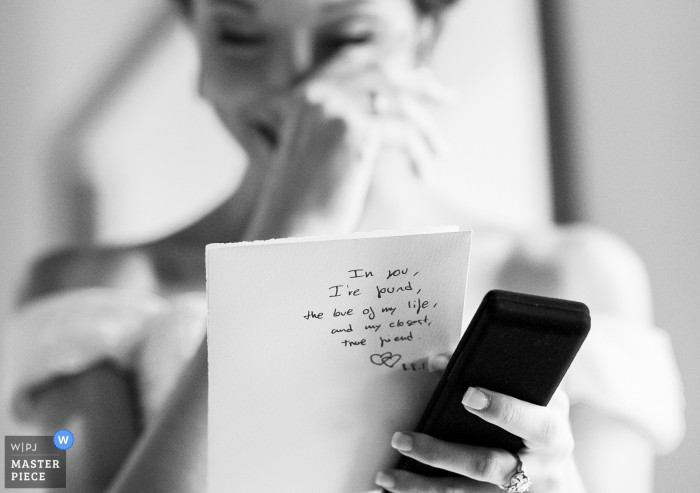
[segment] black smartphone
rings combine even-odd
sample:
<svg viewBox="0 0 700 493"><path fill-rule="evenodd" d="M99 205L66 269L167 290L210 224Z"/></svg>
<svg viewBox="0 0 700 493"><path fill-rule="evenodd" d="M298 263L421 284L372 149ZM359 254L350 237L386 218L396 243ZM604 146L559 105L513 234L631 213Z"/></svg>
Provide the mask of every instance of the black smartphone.
<svg viewBox="0 0 700 493"><path fill-rule="evenodd" d="M475 386L499 392L542 406L547 405L564 376L590 329L590 313L584 303L499 290L494 290L487 293L459 343L415 430L446 441L499 448L515 452L524 446L521 439L465 410L461 402L467 388ZM427 476L447 476L452 474L403 456L397 468Z"/></svg>

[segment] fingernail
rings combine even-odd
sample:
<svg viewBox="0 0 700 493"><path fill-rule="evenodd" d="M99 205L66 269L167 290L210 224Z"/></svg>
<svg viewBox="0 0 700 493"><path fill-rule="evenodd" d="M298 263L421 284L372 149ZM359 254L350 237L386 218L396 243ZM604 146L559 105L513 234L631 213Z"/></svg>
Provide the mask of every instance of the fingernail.
<svg viewBox="0 0 700 493"><path fill-rule="evenodd" d="M428 370L431 372L444 371L449 363L449 359L443 355L438 355L431 357L428 361Z"/></svg>
<svg viewBox="0 0 700 493"><path fill-rule="evenodd" d="M403 452L410 452L413 448L413 438L409 435L400 432L396 432L392 437L391 446L397 450Z"/></svg>
<svg viewBox="0 0 700 493"><path fill-rule="evenodd" d="M393 476L382 471L381 471L376 474L375 483L381 487L390 488L394 487L396 482Z"/></svg>
<svg viewBox="0 0 700 493"><path fill-rule="evenodd" d="M482 392L474 387L470 387L465 394L461 402L466 407L475 410L484 410L490 403L489 398Z"/></svg>

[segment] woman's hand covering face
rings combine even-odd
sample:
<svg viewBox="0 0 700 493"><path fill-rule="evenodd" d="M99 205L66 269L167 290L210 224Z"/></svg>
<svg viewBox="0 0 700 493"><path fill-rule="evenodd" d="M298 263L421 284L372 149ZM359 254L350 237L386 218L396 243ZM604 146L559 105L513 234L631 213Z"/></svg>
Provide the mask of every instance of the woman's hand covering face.
<svg viewBox="0 0 700 493"><path fill-rule="evenodd" d="M440 87L426 70L382 67L369 57L367 52L347 50L298 86L286 102L284 122L277 145L273 144L259 201L249 234L250 238L349 232L355 229L362 215L376 166L387 152L399 153L416 173L440 159L444 146L426 107L443 96Z"/></svg>
<svg viewBox="0 0 700 493"><path fill-rule="evenodd" d="M225 124L249 152L254 186L258 191L246 237L251 239L296 235L346 232L354 230L362 214L376 166L386 151L398 154L417 172L439 159L444 146L426 107L444 97L445 93L426 69L416 68L417 47L431 21L417 17L411 0L369 0L362 2L339 0L246 0L244 8L238 1L212 3L200 0L193 23L202 49L202 90Z"/></svg>

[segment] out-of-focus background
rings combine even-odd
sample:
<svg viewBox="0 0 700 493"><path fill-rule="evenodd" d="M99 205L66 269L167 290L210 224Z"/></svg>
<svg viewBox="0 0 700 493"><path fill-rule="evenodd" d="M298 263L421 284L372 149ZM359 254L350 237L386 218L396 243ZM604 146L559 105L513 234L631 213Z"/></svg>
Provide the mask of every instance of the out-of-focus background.
<svg viewBox="0 0 700 493"><path fill-rule="evenodd" d="M648 266L654 291L656 322L670 332L686 387L688 432L679 450L657 462L657 491L695 492L694 471L700 452L700 331L695 330L700 311L700 126L700 3L694 0L601 0L548 2L531 0L467 0L451 15L435 60L436 73L462 93L461 100L444 110L441 120L460 160L439 171L455 202L480 212L486 219L520 228L535 228L551 220L586 220L612 230L633 245ZM6 326L14 294L31 259L52 248L77 242L128 243L153 239L183 226L208 210L234 188L245 164L240 150L228 140L208 108L196 95L197 54L186 28L175 20L165 0L2 0L0 7L0 338L3 364L7 358ZM7 415L7 370L0 371L0 435L22 431Z"/></svg>

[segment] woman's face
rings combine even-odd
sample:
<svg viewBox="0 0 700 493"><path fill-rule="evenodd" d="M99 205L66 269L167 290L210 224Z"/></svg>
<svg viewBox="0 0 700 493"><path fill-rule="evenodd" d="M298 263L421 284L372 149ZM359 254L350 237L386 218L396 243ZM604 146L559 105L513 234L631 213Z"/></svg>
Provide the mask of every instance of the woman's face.
<svg viewBox="0 0 700 493"><path fill-rule="evenodd" d="M195 0L192 23L199 43L202 58L201 81L203 94L213 105L227 127L253 157L267 155L277 142L283 119L281 108L295 87L329 62L350 63L354 60L370 60L384 67L398 65L408 69L415 64L418 43L425 23L418 18L411 0ZM350 56L336 57L341 52Z"/></svg>

